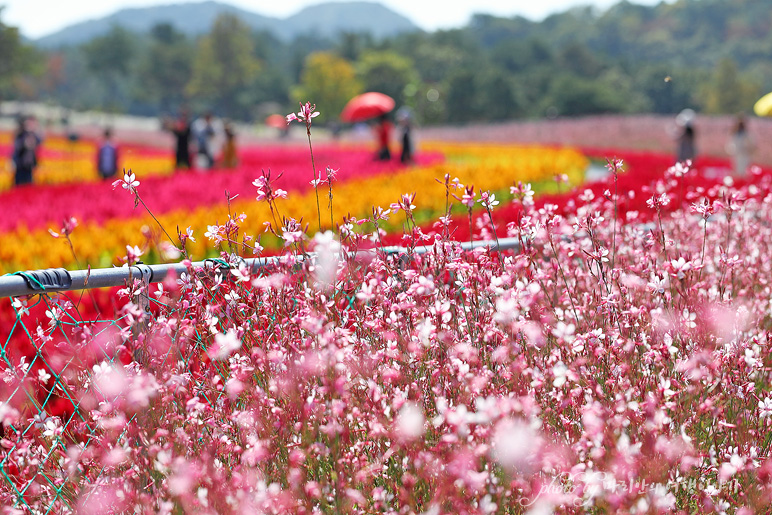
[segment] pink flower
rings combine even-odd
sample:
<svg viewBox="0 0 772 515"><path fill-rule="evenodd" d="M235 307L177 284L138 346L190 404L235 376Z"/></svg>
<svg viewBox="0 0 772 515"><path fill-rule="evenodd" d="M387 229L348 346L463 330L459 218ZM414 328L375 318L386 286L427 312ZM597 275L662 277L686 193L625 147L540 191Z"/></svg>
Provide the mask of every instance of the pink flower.
<svg viewBox="0 0 772 515"><path fill-rule="evenodd" d="M530 183L523 184L523 183L518 181L517 184L510 187L510 192L514 197L516 199L521 201L523 205L529 206L533 205L534 192L531 187Z"/></svg>
<svg viewBox="0 0 772 515"><path fill-rule="evenodd" d="M208 225L205 233L205 237L212 241L216 244L218 244L224 240L223 231L221 227L217 225Z"/></svg>
<svg viewBox="0 0 772 515"><path fill-rule="evenodd" d="M480 203L487 209L491 209L500 203L497 201L494 194L486 191L481 194L481 198L477 201Z"/></svg>
<svg viewBox="0 0 772 515"><path fill-rule="evenodd" d="M288 124L294 121L298 121L306 124L307 128L311 129L310 128L312 119L320 114L319 112L315 111L316 107L315 104L311 105L309 101L304 104L300 102L300 111L297 113L292 113L286 116L286 119Z"/></svg>
<svg viewBox="0 0 772 515"><path fill-rule="evenodd" d="M692 204L691 209L693 212L697 213L702 217L706 219L712 215L714 211L714 205L710 204L707 198L701 203L696 203Z"/></svg>
<svg viewBox="0 0 772 515"><path fill-rule="evenodd" d="M48 231L51 236L55 238L62 236L66 237L70 235L78 225L78 221L75 217L71 217L63 220L62 227L58 233L49 228Z"/></svg>
<svg viewBox="0 0 772 515"><path fill-rule="evenodd" d="M465 188L465 192L460 200L460 201L470 209L474 207L476 194L475 194L473 185Z"/></svg>
<svg viewBox="0 0 772 515"><path fill-rule="evenodd" d="M127 252L126 259L126 263L133 264L137 262L139 257L143 255L143 251L139 247L135 246L131 246L127 245L126 248Z"/></svg>
<svg viewBox="0 0 772 515"><path fill-rule="evenodd" d="M663 193L659 195L654 195L646 201L647 206L653 209L659 209L664 206L668 206L670 199L667 193Z"/></svg>
<svg viewBox="0 0 772 515"><path fill-rule="evenodd" d="M303 236L303 232L299 230L289 230L285 229L282 233L282 238L285 242L285 247L301 241Z"/></svg>
<svg viewBox="0 0 772 515"><path fill-rule="evenodd" d="M692 270L693 267L691 262L686 260L683 257L679 257L676 261L676 259L671 260L668 264L671 271L671 275L675 276L679 279L683 279L686 273Z"/></svg>

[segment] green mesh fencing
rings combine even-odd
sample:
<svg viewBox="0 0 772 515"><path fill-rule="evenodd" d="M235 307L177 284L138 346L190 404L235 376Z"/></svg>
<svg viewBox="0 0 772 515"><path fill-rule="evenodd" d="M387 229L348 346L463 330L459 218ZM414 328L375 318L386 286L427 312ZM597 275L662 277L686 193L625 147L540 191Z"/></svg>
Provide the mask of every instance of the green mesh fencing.
<svg viewBox="0 0 772 515"><path fill-rule="evenodd" d="M109 291L54 293L31 296L25 301L7 298L0 299L0 378L0 428L2 440L0 466L0 502L24 509L45 507L44 514L77 511L78 503L88 499L88 485L98 483L104 468L83 481L84 474L67 468L73 466L68 457L86 454L93 443L97 429L93 416L87 415L95 406L85 406L73 383L72 377L79 376L81 384L89 382L101 367L121 361L143 365L142 349L134 349L127 355L121 342L132 341L146 325L158 322L160 317L174 316L181 320L188 316L192 306L174 308L150 295L143 296L147 303L145 319L140 321L135 314L121 312L121 305L115 303L116 288ZM196 328L192 344L184 349L171 345L163 361L181 361L187 365L197 352L207 352L207 335L202 333L202 328ZM202 400L214 408L223 395L223 391L213 394L195 383L192 388L200 390ZM202 304L213 303L222 298L225 290L205 288L206 299ZM209 362L210 366L227 382L229 369L221 362ZM209 330L223 330L233 322L221 315ZM222 281L209 270L190 281ZM125 444L125 435L134 421L134 414L116 440L116 445ZM347 292L342 301L350 307L354 302L356 292ZM109 394L94 383L95 394L109 401ZM240 289L232 286L227 291L237 293ZM92 345L103 337L104 345Z"/></svg>
<svg viewBox="0 0 772 515"><path fill-rule="evenodd" d="M257 319L235 308L217 312L217 316L208 316L205 310L247 295L251 283L235 281L226 262L211 259L207 266L189 266L184 274L154 278L164 288L193 289L197 295L173 298L134 277L132 284L119 288L57 293L41 293L26 297L0 298L0 504L42 513L76 512L96 489L102 478L115 471L107 470L110 460L94 460L98 467L88 470L89 452L105 452L103 434L113 422L101 414L104 407L118 401L119 396L104 379L115 364L131 370L154 372L150 367L174 367L191 372L191 388L199 400L213 409L224 401L225 391L212 388L214 374L220 376L219 384L226 384L231 375L227 362L208 359L214 336L241 324L248 333ZM343 316L354 304L360 283L354 281L349 291L345 285L335 291L336 312ZM132 428L139 413L128 413L118 434L111 440L114 450L130 444ZM168 348L152 351L152 364L148 359L153 331L147 328L169 327ZM250 305L250 311L274 313L266 322L268 331L281 330L275 312L258 305ZM252 277L269 277L276 266L263 264ZM398 269L411 266L404 253L393 262ZM303 278L289 289L301 295ZM298 297L293 297L285 309L294 312ZM168 401L182 412L186 407L173 398ZM303 267L283 268L286 273L294 274ZM178 344L184 331L184 344Z"/></svg>

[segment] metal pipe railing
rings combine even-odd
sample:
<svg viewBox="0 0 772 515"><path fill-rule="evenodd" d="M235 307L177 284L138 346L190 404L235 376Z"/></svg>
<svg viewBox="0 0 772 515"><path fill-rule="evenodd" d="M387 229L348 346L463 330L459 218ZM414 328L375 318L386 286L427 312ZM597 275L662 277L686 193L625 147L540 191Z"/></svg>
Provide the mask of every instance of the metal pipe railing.
<svg viewBox="0 0 772 515"><path fill-rule="evenodd" d="M139 264L129 267L119 267L99 269L69 271L63 268L21 272L0 276L0 298L28 295L119 286L127 284L127 281L137 278L148 284L162 282L172 270L178 275L188 271L187 267L181 263L150 265ZM515 238L504 238L497 241L464 242L459 245L465 250L483 247L501 250L519 249L519 241ZM281 256L268 257L243 259L243 263L252 270L275 264ZM225 266L218 260L207 259L207 260L192 263L194 269L213 269ZM387 254L408 254L411 249L398 246L391 246L380 249L369 249L361 252L374 252L381 250ZM434 246L419 246L412 249L413 253L422 254L432 250Z"/></svg>

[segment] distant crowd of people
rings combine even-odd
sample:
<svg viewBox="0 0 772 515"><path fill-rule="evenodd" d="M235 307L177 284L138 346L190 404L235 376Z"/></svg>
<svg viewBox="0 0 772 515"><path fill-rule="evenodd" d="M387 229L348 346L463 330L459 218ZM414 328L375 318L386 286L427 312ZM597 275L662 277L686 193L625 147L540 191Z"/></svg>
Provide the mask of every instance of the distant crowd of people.
<svg viewBox="0 0 772 515"><path fill-rule="evenodd" d="M209 170L219 165L225 168L234 168L238 165L235 132L231 123L216 118L209 112L191 122L186 111L182 111L176 120L163 120L162 126L166 130L171 132L175 138L175 162L177 169L190 169L194 167L200 170ZM195 161L191 161L191 143L195 149Z"/></svg>
<svg viewBox="0 0 772 515"><path fill-rule="evenodd" d="M726 152L731 156L733 172L739 176L746 175L751 165L751 159L755 146L748 132L745 115L739 113L736 118L728 141L725 148ZM677 138L676 158L678 162L694 161L697 156L696 133L695 125L696 113L690 109L684 109L676 118L676 126L680 128Z"/></svg>
<svg viewBox="0 0 772 515"><path fill-rule="evenodd" d="M235 168L238 164L235 132L232 125L214 118L210 112L190 123L186 112L182 112L176 120L163 119L162 124L163 129L172 132L175 138L175 164L178 169L193 169L208 170L219 166L225 168ZM34 171L38 165L38 153L43 139L37 127L37 119L31 116L20 116L13 138L11 157L15 187L33 183ZM109 179L117 175L119 164L119 147L113 137L113 130L106 127L99 142L95 163L99 175L104 179ZM68 136L73 142L79 138L73 133ZM191 147L195 153L195 162L191 160Z"/></svg>
<svg viewBox="0 0 772 515"><path fill-rule="evenodd" d="M238 166L235 130L231 124L216 118L209 112L194 120L190 120L186 111L182 111L176 119L162 119L162 128L175 136L175 164L177 169L196 169L204 171L219 167L229 169ZM38 150L43 141L36 127L35 117L20 117L13 140L11 160L14 168L14 185L19 186L33 183L33 172L38 164ZM746 118L742 115L738 115L725 149L732 159L734 174L745 175L750 167L754 144L748 133ZM678 128L676 158L678 162L695 161L697 154L695 119L697 114L687 108L679 114L675 121ZM98 149L95 163L100 176L105 179L113 178L118 172L119 149L113 138L113 132L109 128L104 130ZM400 149L399 160L406 165L414 161L413 121L411 110L402 107L396 114L396 127ZM375 160L391 160L391 142L395 126L387 112L374 120L372 127L377 145Z"/></svg>

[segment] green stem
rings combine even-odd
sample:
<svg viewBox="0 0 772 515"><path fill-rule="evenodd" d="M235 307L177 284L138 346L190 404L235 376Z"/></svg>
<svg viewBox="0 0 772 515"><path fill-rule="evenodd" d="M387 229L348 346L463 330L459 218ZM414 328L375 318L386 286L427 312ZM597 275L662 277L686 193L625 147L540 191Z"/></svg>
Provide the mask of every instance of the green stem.
<svg viewBox="0 0 772 515"><path fill-rule="evenodd" d="M315 190L317 207L318 221L319 232L321 232L321 215L320 204L319 200L318 187L317 174L315 168L315 164L312 146L311 139L310 125L307 128L307 135L308 139L311 158L313 175L314 175L314 186Z"/></svg>

